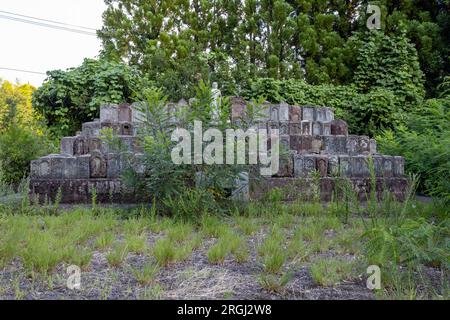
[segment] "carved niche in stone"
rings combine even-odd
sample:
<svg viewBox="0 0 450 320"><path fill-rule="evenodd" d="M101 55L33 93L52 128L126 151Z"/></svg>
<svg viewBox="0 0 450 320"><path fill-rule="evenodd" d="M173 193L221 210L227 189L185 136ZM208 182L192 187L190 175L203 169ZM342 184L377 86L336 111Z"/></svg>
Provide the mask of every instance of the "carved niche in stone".
<svg viewBox="0 0 450 320"><path fill-rule="evenodd" d="M279 105L271 105L270 108L270 121L274 122L278 122L279 120Z"/></svg>
<svg viewBox="0 0 450 320"><path fill-rule="evenodd" d="M74 151L73 150L73 155L77 156L84 155L89 153L89 146L87 140L82 136L77 136L75 140L73 145Z"/></svg>
<svg viewBox="0 0 450 320"><path fill-rule="evenodd" d="M316 162L317 160L317 169L322 177L326 177L328 172L328 158L326 157L317 157Z"/></svg>
<svg viewBox="0 0 450 320"><path fill-rule="evenodd" d="M311 123L312 125L311 121L307 120L303 120L301 123L302 133L302 135L310 135L312 134Z"/></svg>
<svg viewBox="0 0 450 320"><path fill-rule="evenodd" d="M90 164L90 174L91 178L106 178L107 176L107 162L105 158L100 152L96 151L95 151L91 153Z"/></svg>
<svg viewBox="0 0 450 320"><path fill-rule="evenodd" d="M336 155L330 155L328 161L328 174L335 177L339 175L339 157Z"/></svg>
<svg viewBox="0 0 450 320"><path fill-rule="evenodd" d="M132 136L133 134L133 127L131 123L130 122L126 122L121 124L121 135Z"/></svg>
<svg viewBox="0 0 450 320"><path fill-rule="evenodd" d="M331 134L331 122L323 122L322 125L322 130L324 131L321 133L325 136L330 136Z"/></svg>

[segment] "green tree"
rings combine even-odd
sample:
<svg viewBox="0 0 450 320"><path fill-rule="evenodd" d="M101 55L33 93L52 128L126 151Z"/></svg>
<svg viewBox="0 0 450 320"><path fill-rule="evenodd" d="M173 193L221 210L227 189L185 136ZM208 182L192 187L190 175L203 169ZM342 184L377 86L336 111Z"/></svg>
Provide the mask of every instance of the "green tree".
<svg viewBox="0 0 450 320"><path fill-rule="evenodd" d="M417 52L414 47L405 36L389 36L380 31L370 31L363 34L358 34L354 37L359 41L359 46L357 58L358 64L354 76L354 82L357 88L364 93L366 93L376 88L383 88L391 91L398 97L400 105L406 109L412 104L420 103L424 96L423 74L420 68Z"/></svg>

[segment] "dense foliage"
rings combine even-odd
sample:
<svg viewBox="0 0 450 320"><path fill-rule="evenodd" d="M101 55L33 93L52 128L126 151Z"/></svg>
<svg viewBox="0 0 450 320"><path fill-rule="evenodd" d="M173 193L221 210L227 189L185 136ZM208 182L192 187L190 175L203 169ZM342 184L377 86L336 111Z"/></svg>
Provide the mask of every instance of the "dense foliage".
<svg viewBox="0 0 450 320"><path fill-rule="evenodd" d="M413 112L407 115L407 119L405 125L399 126L395 132L390 130L385 132L377 138L382 152L393 154L400 154L405 156L408 171L420 174L420 191L430 194L444 197L450 202L450 165L449 161L450 157L450 100L448 95L440 99L434 99L428 100L421 105Z"/></svg>
<svg viewBox="0 0 450 320"><path fill-rule="evenodd" d="M6 81L1 83L0 92L0 183L17 185L21 179L26 178L29 168L30 161L52 150L52 143L46 134L46 130L41 122L42 116L32 108L31 101L32 94L35 89L29 85L13 84Z"/></svg>
<svg viewBox="0 0 450 320"><path fill-rule="evenodd" d="M125 101L129 101L139 80L136 72L131 68L121 63L102 60L85 59L81 66L66 71L58 70L48 72L48 77L42 86L37 89L33 96L33 106L42 113L52 131L58 136L74 134L81 126L81 122L86 122L98 117L100 105L108 103L121 103Z"/></svg>

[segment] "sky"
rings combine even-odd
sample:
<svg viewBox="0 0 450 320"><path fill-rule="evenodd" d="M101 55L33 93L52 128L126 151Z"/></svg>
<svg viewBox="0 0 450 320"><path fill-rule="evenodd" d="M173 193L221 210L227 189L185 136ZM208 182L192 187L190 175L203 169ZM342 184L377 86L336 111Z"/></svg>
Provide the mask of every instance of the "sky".
<svg viewBox="0 0 450 320"><path fill-rule="evenodd" d="M2 12L3 11L80 26L97 29L102 27L102 14L106 7L103 0L0 0L0 74L0 78L14 82L29 83L37 87L45 80L46 75L4 70L2 68L10 68L40 72L44 73L49 70L62 69L79 66L85 58L93 58L97 56L101 47L101 41L94 36L54 29L6 19L1 16L12 16ZM89 32L96 32L89 30L85 30Z"/></svg>

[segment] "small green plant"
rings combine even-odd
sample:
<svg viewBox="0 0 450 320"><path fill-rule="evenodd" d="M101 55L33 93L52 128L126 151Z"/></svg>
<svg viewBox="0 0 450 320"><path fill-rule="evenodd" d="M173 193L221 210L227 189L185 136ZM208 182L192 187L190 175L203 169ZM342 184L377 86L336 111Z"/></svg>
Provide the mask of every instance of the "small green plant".
<svg viewBox="0 0 450 320"><path fill-rule="evenodd" d="M216 244L211 247L207 253L208 261L213 264L223 264L225 259L230 252L230 249L229 244L224 241L219 240Z"/></svg>
<svg viewBox="0 0 450 320"><path fill-rule="evenodd" d="M95 241L94 245L96 249L101 250L105 250L109 247L111 246L114 241L115 237L113 233L111 232L105 232L101 234L95 239Z"/></svg>
<svg viewBox="0 0 450 320"><path fill-rule="evenodd" d="M259 278L259 282L262 288L263 288L270 292L281 293L283 292L287 284L291 281L292 277L292 273L291 272L287 272L280 276L271 274L261 274Z"/></svg>
<svg viewBox="0 0 450 320"><path fill-rule="evenodd" d="M126 245L122 244L116 244L112 250L106 256L108 262L110 266L115 267L117 267L121 265L126 258L128 254L128 249Z"/></svg>
<svg viewBox="0 0 450 320"><path fill-rule="evenodd" d="M353 272L354 268L354 264L353 262L335 258L317 258L312 264L310 268L310 272L313 279L317 284L324 286L333 286L344 280L350 279L354 276Z"/></svg>
<svg viewBox="0 0 450 320"><path fill-rule="evenodd" d="M286 260L286 254L282 248L279 249L279 250L266 254L264 258L264 268L265 272L273 274L276 274L280 272Z"/></svg>
<svg viewBox="0 0 450 320"><path fill-rule="evenodd" d="M176 255L175 243L169 239L165 238L162 239L159 239L155 244L153 250L153 254L155 257L157 261L160 266L166 266L175 261Z"/></svg>
<svg viewBox="0 0 450 320"><path fill-rule="evenodd" d="M160 266L156 264L152 263L146 263L141 270L136 268L132 269L132 271L136 279L141 285L145 285L145 286L149 285L153 283L160 270Z"/></svg>
<svg viewBox="0 0 450 320"><path fill-rule="evenodd" d="M147 239L145 235L127 235L125 238L125 243L128 248L129 252L138 253L142 253L146 251L147 246L146 241Z"/></svg>

